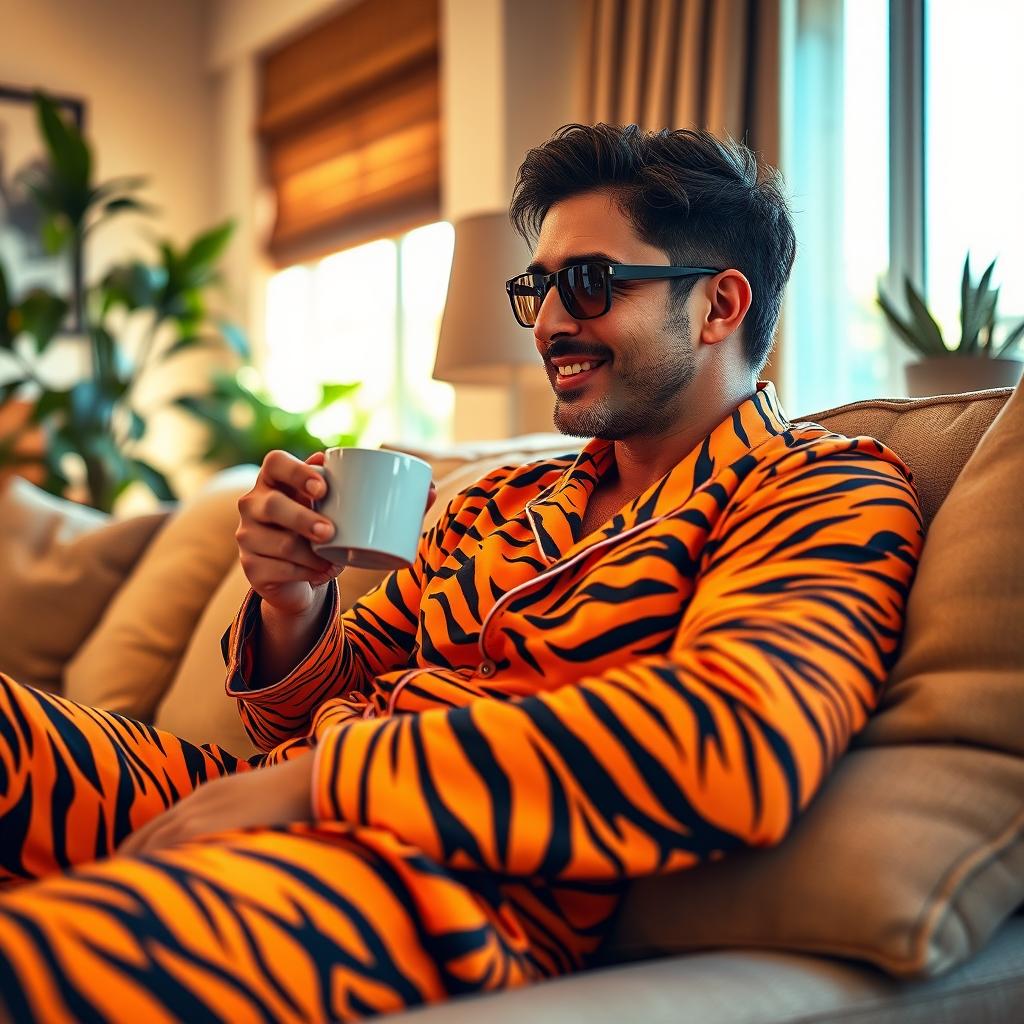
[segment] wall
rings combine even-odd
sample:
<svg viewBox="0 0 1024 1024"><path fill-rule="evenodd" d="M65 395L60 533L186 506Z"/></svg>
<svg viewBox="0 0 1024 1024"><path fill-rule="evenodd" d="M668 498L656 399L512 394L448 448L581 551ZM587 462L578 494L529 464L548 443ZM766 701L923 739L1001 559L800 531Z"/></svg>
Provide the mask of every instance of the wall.
<svg viewBox="0 0 1024 1024"><path fill-rule="evenodd" d="M144 173L152 177L146 196L160 209L159 228L180 241L209 224L213 211L213 193L209 170L212 124L209 115L209 77L204 66L205 0L179 0L171 5L158 0L36 0L29 2L1 1L0 6L0 82L20 86L37 86L86 99L87 132L95 145L99 177ZM127 217L96 239L90 272L99 272L108 260L123 255L126 246L138 247L138 223Z"/></svg>
<svg viewBox="0 0 1024 1024"><path fill-rule="evenodd" d="M545 140L558 126L582 118L579 108L584 42L580 34L585 0L444 0L442 89L445 123L443 202L445 218L455 221L468 214L507 209L518 166L527 150ZM455 440L507 437L512 434L552 430L553 396L538 358L536 374L525 373L507 388L456 386ZM534 345L530 332L523 330L523 345Z"/></svg>
<svg viewBox="0 0 1024 1024"><path fill-rule="evenodd" d="M205 66L206 0L90 0L34 0L30 3L0 0L0 82L21 87L39 86L56 93L73 95L86 101L86 132L93 144L98 178L143 174L151 179L143 195L160 210L154 220L125 215L91 237L87 248L86 279L96 279L111 262L149 253L146 231L181 243L211 224L217 213L211 172L213 124L210 114L211 78ZM160 452L192 452L200 439L194 425L169 411L152 417L145 454L161 463ZM189 358L139 392L140 405L151 410L206 371L202 361ZM84 345L75 338L56 343L45 367L54 384L74 379L84 363ZM186 467L173 475L178 485L188 487L194 471Z"/></svg>

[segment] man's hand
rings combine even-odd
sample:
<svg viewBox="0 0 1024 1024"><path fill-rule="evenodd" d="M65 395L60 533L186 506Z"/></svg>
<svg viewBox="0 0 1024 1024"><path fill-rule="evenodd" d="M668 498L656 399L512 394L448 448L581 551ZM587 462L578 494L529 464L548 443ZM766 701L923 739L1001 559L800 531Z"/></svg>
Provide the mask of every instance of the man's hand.
<svg viewBox="0 0 1024 1024"><path fill-rule="evenodd" d="M334 528L330 521L311 508L313 501L326 493L325 484L313 466L323 464L323 453L316 453L304 462L283 451L272 451L264 458L255 487L239 500L240 522L236 535L241 565L253 589L266 604L282 615L301 617L320 607L325 586L342 569L313 552L312 543L327 541L334 535Z"/></svg>
<svg viewBox="0 0 1024 1024"><path fill-rule="evenodd" d="M266 827L312 820L311 792L313 757L311 753L275 765L225 777L202 784L195 791L127 837L116 853L131 856L146 854L202 836L239 828Z"/></svg>

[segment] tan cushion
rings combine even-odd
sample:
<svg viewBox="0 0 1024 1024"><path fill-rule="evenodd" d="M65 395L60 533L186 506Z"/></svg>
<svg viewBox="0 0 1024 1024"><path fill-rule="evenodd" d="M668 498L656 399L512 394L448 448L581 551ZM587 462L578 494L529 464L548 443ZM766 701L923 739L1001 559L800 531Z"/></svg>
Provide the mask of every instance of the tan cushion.
<svg viewBox="0 0 1024 1024"><path fill-rule="evenodd" d="M252 486L257 469L243 466L217 475L196 497L182 504L145 554L91 636L65 670L65 694L75 700L149 722L170 683L205 606L238 555L232 536L238 520L237 498Z"/></svg>
<svg viewBox="0 0 1024 1024"><path fill-rule="evenodd" d="M1005 403L1005 392L910 404L911 425L887 420L887 433L917 460L918 485L939 505L909 598L904 646L877 714L850 753L783 844L773 850L747 851L675 876L643 880L632 887L608 952L614 957L742 944L859 957L897 975L931 975L945 970L976 952L1024 898L1024 546L1021 542L1019 481L1024 474L1024 394L1019 387ZM926 475L947 444L956 460L963 448L949 437L948 424L960 422L974 431L995 406L1006 404L944 500L941 486ZM812 418L847 433L880 435L883 431L844 414Z"/></svg>
<svg viewBox="0 0 1024 1024"><path fill-rule="evenodd" d="M215 743L239 757L250 757L256 750L243 729L237 709L237 702L225 694L225 669L220 642L224 631L233 619L250 587L236 558L204 609L166 694L156 711L155 722L157 726L193 743Z"/></svg>
<svg viewBox="0 0 1024 1024"><path fill-rule="evenodd" d="M144 549L167 518L166 511L120 520L48 494L17 476L8 480L0 496L0 669L23 682L58 691L66 662L95 627L112 596L123 584Z"/></svg>
<svg viewBox="0 0 1024 1024"><path fill-rule="evenodd" d="M906 627L900 659L891 673L880 711L870 720L861 743L956 742L988 747L1024 757L1024 500L1021 489L1024 472L1024 390L1018 386L979 445L932 524L908 603Z"/></svg>
<svg viewBox="0 0 1024 1024"><path fill-rule="evenodd" d="M863 435L875 438L895 451L912 471L919 493L924 521L929 524L983 435L1007 401L1012 389L1005 388L957 395L938 396L921 399L870 399L798 418L818 423L837 433L849 436Z"/></svg>

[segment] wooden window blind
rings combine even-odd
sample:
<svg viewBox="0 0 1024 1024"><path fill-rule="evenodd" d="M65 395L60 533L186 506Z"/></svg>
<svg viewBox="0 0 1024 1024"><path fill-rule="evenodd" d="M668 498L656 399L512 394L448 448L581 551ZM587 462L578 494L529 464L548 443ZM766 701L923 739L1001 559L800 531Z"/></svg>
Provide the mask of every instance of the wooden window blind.
<svg viewBox="0 0 1024 1024"><path fill-rule="evenodd" d="M439 0L363 0L265 56L262 65L262 96L259 126L268 178L276 196L276 218L269 246L271 258L281 267L438 219L440 212Z"/></svg>

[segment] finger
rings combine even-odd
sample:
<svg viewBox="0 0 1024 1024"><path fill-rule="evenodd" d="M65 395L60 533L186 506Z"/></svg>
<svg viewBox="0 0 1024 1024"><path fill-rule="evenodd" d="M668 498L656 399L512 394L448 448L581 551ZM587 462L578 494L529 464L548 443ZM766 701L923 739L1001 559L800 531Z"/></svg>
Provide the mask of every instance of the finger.
<svg viewBox="0 0 1024 1024"><path fill-rule="evenodd" d="M334 527L329 519L276 491L268 491L263 500L255 505L254 512L256 520L266 525L278 527L307 538L310 542L321 543L329 540L335 533Z"/></svg>
<svg viewBox="0 0 1024 1024"><path fill-rule="evenodd" d="M437 488L436 483L432 480L429 488L425 511L429 511L429 510L435 502L437 497Z"/></svg>
<svg viewBox="0 0 1024 1024"><path fill-rule="evenodd" d="M330 572L333 568L333 563L314 552L308 540L290 531L257 523L252 523L238 529L236 536L240 547L253 554L302 566L321 573Z"/></svg>
<svg viewBox="0 0 1024 1024"><path fill-rule="evenodd" d="M322 497L326 492L326 486L319 473L307 463L284 451L276 450L266 455L261 468L260 477L267 485L275 489L289 488L294 492L314 499Z"/></svg>

